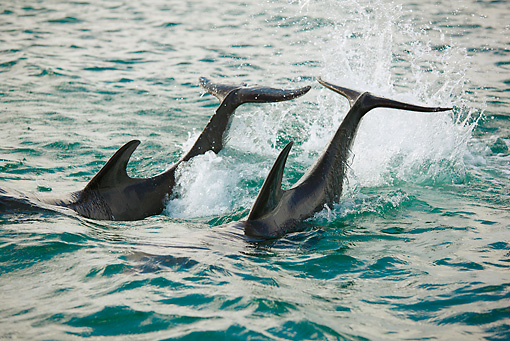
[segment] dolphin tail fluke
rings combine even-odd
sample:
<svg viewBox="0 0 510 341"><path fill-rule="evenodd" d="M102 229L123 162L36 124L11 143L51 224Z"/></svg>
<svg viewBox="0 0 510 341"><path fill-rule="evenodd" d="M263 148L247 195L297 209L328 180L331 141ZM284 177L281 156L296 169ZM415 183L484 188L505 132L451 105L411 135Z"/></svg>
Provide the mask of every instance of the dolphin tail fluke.
<svg viewBox="0 0 510 341"><path fill-rule="evenodd" d="M443 107L425 107L397 101L373 95L369 93L364 93L354 90L338 86L324 81L320 77L316 80L322 85L329 89L342 95L348 99L351 107L360 99L363 110L364 109L365 113L374 108L381 107L420 112L435 112L451 110L453 108Z"/></svg>
<svg viewBox="0 0 510 341"><path fill-rule="evenodd" d="M205 77L200 77L199 82L202 87L208 92L218 98L222 103L228 95L235 92L235 96L230 96L231 103L228 103L236 107L244 103L259 103L276 102L290 100L301 96L308 92L311 87L309 86L291 90L278 89L269 87L251 86L247 86L246 84L236 85L231 85L215 83Z"/></svg>
<svg viewBox="0 0 510 341"><path fill-rule="evenodd" d="M278 204L283 194L281 186L285 164L292 146L294 142L290 141L284 148L279 155L268 175L249 213L248 220L257 220L273 210Z"/></svg>
<svg viewBox="0 0 510 341"><path fill-rule="evenodd" d="M97 190L114 187L120 184L125 184L132 180L134 180L127 175L126 167L131 155L141 142L138 140L132 140L120 148L91 180L84 189L84 192L91 190Z"/></svg>

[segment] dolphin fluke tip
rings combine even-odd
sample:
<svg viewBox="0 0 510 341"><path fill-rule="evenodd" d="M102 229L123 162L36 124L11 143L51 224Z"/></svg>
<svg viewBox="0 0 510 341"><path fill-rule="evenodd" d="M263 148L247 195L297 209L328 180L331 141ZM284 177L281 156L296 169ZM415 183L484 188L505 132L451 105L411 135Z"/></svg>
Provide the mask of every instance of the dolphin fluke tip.
<svg viewBox="0 0 510 341"><path fill-rule="evenodd" d="M435 111L437 112L448 111L453 110L453 108L451 107L437 107Z"/></svg>
<svg viewBox="0 0 510 341"><path fill-rule="evenodd" d="M317 77L316 79L320 84L329 89L340 94L346 98L347 98L351 106L352 106L357 99L362 95L362 92L347 88L338 86L328 82L324 81L321 77Z"/></svg>
<svg viewBox="0 0 510 341"><path fill-rule="evenodd" d="M199 77L199 85L205 90L216 97L221 101L232 91L238 89L244 85L242 84L227 84L217 83L212 81L206 77Z"/></svg>

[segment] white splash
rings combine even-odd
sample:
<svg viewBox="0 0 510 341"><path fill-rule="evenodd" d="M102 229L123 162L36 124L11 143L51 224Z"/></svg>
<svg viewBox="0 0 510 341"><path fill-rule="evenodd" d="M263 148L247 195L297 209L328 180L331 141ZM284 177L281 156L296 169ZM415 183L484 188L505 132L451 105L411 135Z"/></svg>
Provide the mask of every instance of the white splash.
<svg viewBox="0 0 510 341"><path fill-rule="evenodd" d="M366 115L361 124L352 150L353 154L351 181L365 187L390 185L396 181L427 183L457 183L465 181L464 155L467 151L467 144L476 123L465 104L468 100L464 91L466 81L467 57L466 52L444 43L444 33L441 41L432 41L428 32L401 18L408 16L399 6L381 1L373 1L362 4L358 1L347 1L343 4L344 18L338 17L329 39L323 43L323 55L324 59L323 78L333 83L363 91L370 91L378 95L415 104L430 106L451 106L455 108L453 112L439 113L416 113L385 109L376 109ZM336 94L325 94L325 99L319 105L335 115L341 114L330 108ZM439 49L436 44L443 44Z"/></svg>
<svg viewBox="0 0 510 341"><path fill-rule="evenodd" d="M305 1L302 9L316 17L321 15L333 24L319 30L328 33L323 36L314 36L318 31L310 33L308 46L304 46L311 59L322 60L322 78L335 84L414 104L430 106L453 106L454 112L436 113L417 113L386 109L376 109L366 115L361 124L353 147L344 196L360 196L359 189L365 187L390 186L406 182L428 185L451 183L462 183L465 179L464 157L467 153L467 145L477 120L476 113L469 109L469 96L465 90L467 80L465 74L469 64L465 51L446 41L445 34L430 27L426 30L411 23L410 15L394 4L382 1L343 1L340 7L336 0L326 1ZM291 140L296 141L286 166L286 176L292 170L302 172L314 162L340 124L348 109L348 102L339 95L316 85L302 100L238 108L232 122L225 149L218 155L207 153L181 166L177 176L176 197L168 203L168 215L185 218L226 214L240 207L250 207L272 164L285 143ZM191 144L196 137L195 133L185 145Z"/></svg>
<svg viewBox="0 0 510 341"><path fill-rule="evenodd" d="M189 218L223 214L229 212L232 208L231 202L232 194L232 187L236 182L238 174L229 169L228 160L210 151L202 155L195 157L191 161L181 164L176 171L176 180L177 186L174 191L176 197L170 199L167 208L167 214L173 217L182 218Z"/></svg>

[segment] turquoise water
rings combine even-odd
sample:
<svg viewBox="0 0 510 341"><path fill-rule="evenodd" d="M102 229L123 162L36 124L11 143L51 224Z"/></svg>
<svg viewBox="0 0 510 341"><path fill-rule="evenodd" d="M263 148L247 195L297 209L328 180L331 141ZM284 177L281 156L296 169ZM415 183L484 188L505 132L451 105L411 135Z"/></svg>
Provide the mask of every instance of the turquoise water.
<svg viewBox="0 0 510 341"><path fill-rule="evenodd" d="M2 130L0 149L0 186L27 192L65 192L81 189L121 145L134 138L142 140L127 169L131 176L154 176L174 163L193 142L217 106L217 100L198 88L199 75L227 82L243 82L290 88L314 84L308 95L288 103L245 105L237 110L224 151L199 156L180 168L178 196L169 202L165 214L135 222L102 222L52 212L4 211L0 215L0 338L41 339L72 339L84 337L147 339L377 339L508 339L510 335L510 149L510 33L508 4L504 1L465 1L460 4L433 1L329 0L253 2L225 1L97 1L4 1L0 6L0 119ZM248 212L269 169L282 147L290 140L296 141L285 171L284 186L291 186L314 161L348 110L346 101L313 81L318 75L333 83L423 105L454 106L451 113L423 114L377 109L364 118L355 143L342 201L306 222L307 230L259 246L215 232L216 226L241 218Z"/></svg>

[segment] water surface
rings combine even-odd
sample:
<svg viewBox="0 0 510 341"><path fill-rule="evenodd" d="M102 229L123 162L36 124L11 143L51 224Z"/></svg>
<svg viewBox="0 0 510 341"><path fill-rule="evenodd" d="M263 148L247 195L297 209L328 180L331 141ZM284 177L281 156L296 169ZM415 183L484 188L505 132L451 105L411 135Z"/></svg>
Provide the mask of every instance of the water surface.
<svg viewBox="0 0 510 341"><path fill-rule="evenodd" d="M53 212L2 211L0 217L0 337L30 339L68 339L86 337L149 339L385 339L507 339L510 335L510 231L510 148L510 41L509 10L506 1L466 1L462 3L344 0L248 2L232 1L17 1L0 5L0 123L3 128L0 149L0 186L28 192L63 192L81 189L120 146L134 138L142 140L127 169L131 176L151 176L168 168L190 146L217 106L217 100L198 88L199 75L227 82L243 82L289 88L314 84L308 95L288 103L245 105L237 110L224 151L196 157L179 169L177 197L169 201L165 214L135 222L101 222ZM284 186L291 186L315 160L349 108L345 100L314 82L317 76L341 85L423 105L453 106L453 112L426 114L377 109L365 117L359 129L342 200L306 222L307 230L259 246L215 232L219 225L242 218L248 212L274 160L287 141L295 141L285 172Z"/></svg>

